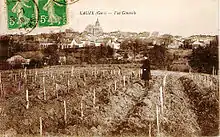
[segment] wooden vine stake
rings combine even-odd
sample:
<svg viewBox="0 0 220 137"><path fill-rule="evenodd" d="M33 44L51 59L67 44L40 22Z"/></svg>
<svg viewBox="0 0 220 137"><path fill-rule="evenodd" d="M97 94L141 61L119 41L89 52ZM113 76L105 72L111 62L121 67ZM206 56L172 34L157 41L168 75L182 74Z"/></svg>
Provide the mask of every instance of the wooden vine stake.
<svg viewBox="0 0 220 137"><path fill-rule="evenodd" d="M73 73L74 69L72 65L71 72L71 77L73 77Z"/></svg>
<svg viewBox="0 0 220 137"><path fill-rule="evenodd" d="M67 120L67 112L66 105L66 101L64 99L64 121L66 126Z"/></svg>
<svg viewBox="0 0 220 137"><path fill-rule="evenodd" d="M67 91L69 94L70 84L70 80L68 78L67 85Z"/></svg>
<svg viewBox="0 0 220 137"><path fill-rule="evenodd" d="M58 100L58 91L59 93L58 88L58 84L56 82L56 92L55 90L57 98Z"/></svg>
<svg viewBox="0 0 220 137"><path fill-rule="evenodd" d="M38 75L36 70L35 73L35 83L37 80L37 75Z"/></svg>
<svg viewBox="0 0 220 137"><path fill-rule="evenodd" d="M138 71L138 76L141 77L141 70Z"/></svg>
<svg viewBox="0 0 220 137"><path fill-rule="evenodd" d="M115 80L114 84L115 92L117 89L117 84L116 86L117 82Z"/></svg>
<svg viewBox="0 0 220 137"><path fill-rule="evenodd" d="M125 88L125 86L126 82L125 84L126 79L124 75L123 78L123 84Z"/></svg>
<svg viewBox="0 0 220 137"><path fill-rule="evenodd" d="M0 97L3 97L3 93L2 90L3 92L2 88L2 84L0 82Z"/></svg>
<svg viewBox="0 0 220 137"><path fill-rule="evenodd" d="M120 76L120 72L121 73L119 68L118 73L119 77Z"/></svg>
<svg viewBox="0 0 220 137"><path fill-rule="evenodd" d="M0 91L1 89L1 97L4 97L4 93L3 84L0 84L0 89L1 87Z"/></svg>
<svg viewBox="0 0 220 137"><path fill-rule="evenodd" d="M27 104L26 105L26 109L29 109L29 101L28 88L26 91L26 100Z"/></svg>
<svg viewBox="0 0 220 137"><path fill-rule="evenodd" d="M151 121L149 124L149 137L151 137Z"/></svg>
<svg viewBox="0 0 220 137"><path fill-rule="evenodd" d="M213 77L215 74L215 67L213 66L212 73Z"/></svg>
<svg viewBox="0 0 220 137"><path fill-rule="evenodd" d="M42 136L42 118L41 117L39 118L40 124L40 136Z"/></svg>
<svg viewBox="0 0 220 137"><path fill-rule="evenodd" d="M81 104L80 102L81 106L80 104L81 112L81 118L82 120L84 116L83 109L83 96L81 99Z"/></svg>
<svg viewBox="0 0 220 137"><path fill-rule="evenodd" d="M26 76L26 74L27 70L25 66L24 71Z"/></svg>
<svg viewBox="0 0 220 137"><path fill-rule="evenodd" d="M46 95L45 82L45 77L43 77L43 88L44 100L46 100Z"/></svg>
<svg viewBox="0 0 220 137"><path fill-rule="evenodd" d="M27 83L27 75L26 68L25 66L24 75L25 83Z"/></svg>
<svg viewBox="0 0 220 137"><path fill-rule="evenodd" d="M43 87L45 84L45 77L43 75Z"/></svg>
<svg viewBox="0 0 220 137"><path fill-rule="evenodd" d="M2 83L1 72L0 74L0 83Z"/></svg>
<svg viewBox="0 0 220 137"><path fill-rule="evenodd" d="M6 95L6 92L4 88L4 87L3 83L2 85L3 97L7 96Z"/></svg>
<svg viewBox="0 0 220 137"><path fill-rule="evenodd" d="M157 130L157 134L159 137L160 133L160 129L159 116L159 109L157 103L156 105L156 118Z"/></svg>
<svg viewBox="0 0 220 137"><path fill-rule="evenodd" d="M166 85L166 82L167 74L166 74L163 79L163 87L167 86Z"/></svg>
<svg viewBox="0 0 220 137"><path fill-rule="evenodd" d="M96 101L96 92L94 88L93 93L93 107L95 107Z"/></svg>
<svg viewBox="0 0 220 137"><path fill-rule="evenodd" d="M164 111L163 108L165 95L165 91L166 81L168 74L166 74L163 79L163 84L161 88L160 86L160 96L161 108L161 112L163 118Z"/></svg>
<svg viewBox="0 0 220 137"><path fill-rule="evenodd" d="M54 86L55 80L55 76L53 74L52 78L53 84Z"/></svg>
<svg viewBox="0 0 220 137"><path fill-rule="evenodd" d="M43 90L44 96L44 100L46 100L46 90L44 85Z"/></svg>
<svg viewBox="0 0 220 137"><path fill-rule="evenodd" d="M161 105L160 103L161 109L161 113L163 116L163 89L161 85L160 90L160 101Z"/></svg>
<svg viewBox="0 0 220 137"><path fill-rule="evenodd" d="M84 72L83 76L83 80L86 81L86 76Z"/></svg>
<svg viewBox="0 0 220 137"><path fill-rule="evenodd" d="M102 77L105 77L105 72L106 71L102 70Z"/></svg>
<svg viewBox="0 0 220 137"><path fill-rule="evenodd" d="M18 91L22 90L21 89L21 81L19 81L18 86Z"/></svg>

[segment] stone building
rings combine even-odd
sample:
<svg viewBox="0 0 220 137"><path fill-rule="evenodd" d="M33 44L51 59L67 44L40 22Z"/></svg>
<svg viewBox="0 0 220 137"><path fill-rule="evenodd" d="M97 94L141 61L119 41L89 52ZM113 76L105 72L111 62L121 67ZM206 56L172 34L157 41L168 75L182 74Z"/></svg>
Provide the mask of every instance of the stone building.
<svg viewBox="0 0 220 137"><path fill-rule="evenodd" d="M86 27L84 32L88 33L89 34L96 35L94 36L102 35L103 34L103 30L100 24L98 18L95 24L96 25L92 25L90 24Z"/></svg>

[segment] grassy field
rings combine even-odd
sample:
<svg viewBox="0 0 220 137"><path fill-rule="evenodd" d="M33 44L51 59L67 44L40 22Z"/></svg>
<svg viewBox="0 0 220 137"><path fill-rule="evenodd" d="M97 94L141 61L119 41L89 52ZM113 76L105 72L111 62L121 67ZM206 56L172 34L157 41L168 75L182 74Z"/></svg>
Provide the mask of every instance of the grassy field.
<svg viewBox="0 0 220 137"><path fill-rule="evenodd" d="M206 74L176 72L157 70L151 70L152 76L149 91L143 85L143 81L139 79L141 74L140 65L108 65L64 66L57 66L38 69L30 69L1 71L0 89L1 93L0 104L0 133L6 135L11 134L27 136L47 135L58 136L70 135L83 136L106 135L151 136L161 135L168 136L183 136L218 135L218 129L219 117L218 106L219 102L218 97L218 77Z"/></svg>

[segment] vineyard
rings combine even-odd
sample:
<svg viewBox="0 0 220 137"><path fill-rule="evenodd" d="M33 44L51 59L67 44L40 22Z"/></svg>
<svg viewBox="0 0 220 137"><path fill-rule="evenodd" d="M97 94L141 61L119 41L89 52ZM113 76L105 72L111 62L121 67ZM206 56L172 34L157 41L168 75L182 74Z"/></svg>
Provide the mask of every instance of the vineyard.
<svg viewBox="0 0 220 137"><path fill-rule="evenodd" d="M134 136L194 136L218 135L219 130L218 125L219 121L218 78L216 75L211 75L199 73L190 73L176 72L157 70L151 70L152 76L149 89L144 87L144 82L140 80L141 72L139 65L128 66L124 65L95 65L91 66L57 66L39 69L29 69L1 71L0 76L0 134L5 135L21 135L36 136L40 135L45 136L49 135L56 136L70 135L71 136L93 136L97 135L102 136L115 136L119 135Z"/></svg>

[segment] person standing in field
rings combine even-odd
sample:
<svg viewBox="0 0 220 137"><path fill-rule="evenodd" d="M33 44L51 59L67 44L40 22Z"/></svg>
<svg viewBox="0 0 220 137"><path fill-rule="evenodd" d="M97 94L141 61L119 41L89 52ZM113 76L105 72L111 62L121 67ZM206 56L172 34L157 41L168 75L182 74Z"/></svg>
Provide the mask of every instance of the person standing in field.
<svg viewBox="0 0 220 137"><path fill-rule="evenodd" d="M141 79L144 80L145 84L145 87L149 89L149 80L151 79L150 66L150 62L147 56L144 56L143 65L141 67L142 71L142 75Z"/></svg>

